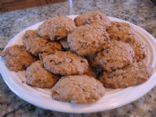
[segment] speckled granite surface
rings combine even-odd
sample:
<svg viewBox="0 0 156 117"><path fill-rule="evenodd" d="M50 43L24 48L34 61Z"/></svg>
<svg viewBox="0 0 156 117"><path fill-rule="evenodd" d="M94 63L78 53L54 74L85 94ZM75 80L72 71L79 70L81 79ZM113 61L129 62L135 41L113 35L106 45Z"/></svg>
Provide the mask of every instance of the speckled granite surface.
<svg viewBox="0 0 156 117"><path fill-rule="evenodd" d="M45 110L34 106L22 100L12 93L9 89L4 82L0 76L0 117L53 117L55 116L59 117L63 116L64 117L68 116L75 117L156 117L156 88L140 99L132 103L116 109L104 112L99 113L87 114L70 114L54 112ZM156 37L156 6L153 5L150 0L75 0L73 10L71 13L76 14L80 14L80 13L92 10L99 10L106 13L107 15L116 17L121 18L127 20L144 28L154 36ZM52 4L45 6L16 11L0 14L0 46L1 50L12 37L17 33L26 27L43 20L57 15L68 15L69 11L66 3L59 3L57 4Z"/></svg>

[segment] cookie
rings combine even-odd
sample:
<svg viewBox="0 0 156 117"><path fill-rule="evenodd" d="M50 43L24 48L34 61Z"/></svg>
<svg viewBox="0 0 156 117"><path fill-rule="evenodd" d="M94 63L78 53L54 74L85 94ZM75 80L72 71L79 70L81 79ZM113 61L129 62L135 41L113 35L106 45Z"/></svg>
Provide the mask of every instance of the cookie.
<svg viewBox="0 0 156 117"><path fill-rule="evenodd" d="M90 11L92 12L83 13L83 14L78 16L74 19L76 26L80 26L88 24L90 25L91 24L97 24L101 25L106 28L111 25L111 22L108 17L104 14L98 11Z"/></svg>
<svg viewBox="0 0 156 117"><path fill-rule="evenodd" d="M130 44L134 50L135 54L135 57L137 61L140 61L145 58L146 51L145 48L146 48L144 44L141 42L137 36L134 31L129 24L121 22L113 22L109 28L108 27L107 31L109 35L112 40L119 40Z"/></svg>
<svg viewBox="0 0 156 117"><path fill-rule="evenodd" d="M73 20L67 17L63 16L58 16L53 18L52 18L44 22L44 23L40 25L37 31L40 36L46 38L50 38L52 40L59 40L63 39L76 28L76 27Z"/></svg>
<svg viewBox="0 0 156 117"><path fill-rule="evenodd" d="M14 45L12 46L7 48L2 52L2 56L5 58L5 62L8 68L12 71L17 71L15 72L25 70L26 68L27 67L35 60L31 54L27 52L24 46L20 45Z"/></svg>
<svg viewBox="0 0 156 117"><path fill-rule="evenodd" d="M43 62L46 69L51 72L55 74L66 75L82 74L87 71L88 67L88 63L87 60L75 54L68 51L69 52L58 51L53 54L49 55L44 58L43 57Z"/></svg>
<svg viewBox="0 0 156 117"><path fill-rule="evenodd" d="M108 43L110 39L107 33L103 27L98 25L86 25L84 26L78 27L78 28L74 30L71 34L68 35L67 41L69 46L71 50L72 51L78 54L78 55L85 56L94 54L102 49L103 46Z"/></svg>
<svg viewBox="0 0 156 117"><path fill-rule="evenodd" d="M104 68L104 70L108 71L109 72L110 72L117 69L122 68L128 65L133 63L134 59L134 52L132 48L129 44L119 41L110 41L112 42L108 44L108 45L104 47L102 51L97 54L95 58L95 61L92 61L96 64Z"/></svg>
<svg viewBox="0 0 156 117"><path fill-rule="evenodd" d="M28 51L35 56L39 56L37 55L41 54L45 55L53 53L56 51L61 50L61 45L57 42L50 42L46 39L39 37L36 32L32 30L27 30L29 31L26 31L23 37L23 43L27 50Z"/></svg>
<svg viewBox="0 0 156 117"><path fill-rule="evenodd" d="M49 72L43 67L43 63L41 61L37 61L33 63L27 68L25 73L26 83L31 86L41 88L50 88L55 84L57 80L55 76Z"/></svg>
<svg viewBox="0 0 156 117"><path fill-rule="evenodd" d="M130 65L125 68L121 69L117 69L113 71L108 73L109 72L104 72L103 76L100 79L100 80L104 85L105 87L110 88L124 88L132 86L141 84L148 80L150 76L151 72L151 68L144 64L145 63L140 62L138 63L134 63Z"/></svg>
<svg viewBox="0 0 156 117"><path fill-rule="evenodd" d="M91 103L95 102L103 96L105 92L105 88L103 86L99 81L92 77L85 75L77 75L73 76L66 76L61 78L52 89L52 98L57 100L69 102L82 104L87 103Z"/></svg>

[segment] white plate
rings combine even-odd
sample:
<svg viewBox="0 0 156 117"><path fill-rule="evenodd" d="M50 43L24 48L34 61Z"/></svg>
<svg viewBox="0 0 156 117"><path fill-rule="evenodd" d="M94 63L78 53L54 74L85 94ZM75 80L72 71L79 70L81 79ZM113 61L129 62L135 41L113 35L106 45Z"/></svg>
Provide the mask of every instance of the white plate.
<svg viewBox="0 0 156 117"><path fill-rule="evenodd" d="M1 57L0 60L0 69L1 75L2 75L5 82L12 91L21 98L26 101L32 104L45 109L62 112L78 113L82 113L97 112L116 108L124 105L136 100L144 95L152 89L156 84L155 75L156 77L156 61L155 56L156 58L156 53L154 52L156 49L156 42L153 36L151 35L143 29L135 25L128 22L126 23L128 23L133 27L138 36L148 47L148 55L147 64L150 64L153 69L153 73L149 80L143 84L141 85L136 86L123 89L113 90L107 90L107 91L104 97L102 98L97 102L93 104L84 105L80 105L72 104L64 102L57 101L52 99L50 95L50 90L30 87L31 86L29 86L22 82L25 81L24 72L17 72L19 73L9 71L7 67L5 66L4 61ZM25 31L29 29L37 29L37 27L43 22L41 22L27 28L19 33L12 39L11 39L6 47L8 47L15 44L22 44L21 38ZM126 22L124 21L116 18L110 17L109 17L111 21L122 22ZM73 15L68 17L73 19L77 16Z"/></svg>

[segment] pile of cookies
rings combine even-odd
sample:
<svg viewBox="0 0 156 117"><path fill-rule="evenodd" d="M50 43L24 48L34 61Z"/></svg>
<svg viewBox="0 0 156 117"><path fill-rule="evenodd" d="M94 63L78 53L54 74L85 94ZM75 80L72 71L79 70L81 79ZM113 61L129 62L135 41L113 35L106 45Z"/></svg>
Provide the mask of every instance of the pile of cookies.
<svg viewBox="0 0 156 117"><path fill-rule="evenodd" d="M126 23L118 22L111 22L108 17L104 14L98 11L94 12L88 12L78 16L73 20L67 17L63 16L58 16L45 21L44 23L39 26L37 30L27 30L23 36L22 40L24 45L16 45L7 48L3 51L2 55L5 59L6 66L11 70L16 72L20 71L25 70L25 76L27 84L33 87L44 88L51 88L51 94L53 99L75 103L91 103L95 102L102 97L105 93L105 88L124 88L140 84L144 82L149 78L151 71L150 67L145 64L144 61L146 57L146 47L140 40L135 33L130 25Z"/></svg>

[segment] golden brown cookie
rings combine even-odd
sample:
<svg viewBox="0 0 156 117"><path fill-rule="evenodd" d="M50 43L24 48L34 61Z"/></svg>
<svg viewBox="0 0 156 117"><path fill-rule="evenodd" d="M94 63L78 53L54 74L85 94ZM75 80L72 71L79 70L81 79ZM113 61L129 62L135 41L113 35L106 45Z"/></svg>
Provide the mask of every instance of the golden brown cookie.
<svg viewBox="0 0 156 117"><path fill-rule="evenodd" d="M135 57L137 61L139 61L145 58L145 53L146 55L145 49L145 45L137 38L135 33L131 27L128 23L118 22L113 22L111 26L107 29L107 31L109 35L112 40L119 40L130 44L134 50L135 54Z"/></svg>
<svg viewBox="0 0 156 117"><path fill-rule="evenodd" d="M82 74L87 71L88 67L88 63L87 60L75 54L68 51L69 52L58 51L53 54L49 55L44 58L43 57L43 62L46 69L51 72L55 74L66 75Z"/></svg>
<svg viewBox="0 0 156 117"><path fill-rule="evenodd" d="M99 81L92 77L85 75L77 75L73 76L66 76L61 78L52 89L52 98L57 100L70 102L75 103L81 103L79 104L87 103L91 103L95 102L103 96L105 92L105 88L103 86Z"/></svg>
<svg viewBox="0 0 156 117"><path fill-rule="evenodd" d="M35 59L33 58L31 54L27 52L24 46L20 45L13 45L13 46L6 48L2 53L2 55L5 59L6 64L9 69L13 71L17 71L15 72L25 70L27 66L28 67L32 62L34 62Z"/></svg>
<svg viewBox="0 0 156 117"><path fill-rule="evenodd" d="M151 68L144 64L145 63L139 62L141 63L134 63L122 69L117 69L109 73L108 72L104 72L103 76L100 79L100 80L104 85L105 87L110 88L124 88L132 86L141 84L148 80L148 79L150 76L151 72Z"/></svg>
<svg viewBox="0 0 156 117"><path fill-rule="evenodd" d="M27 30L29 31L26 31L23 37L23 43L25 46L27 50L28 51L32 54L36 56L38 56L40 53L41 57L43 55L47 55L55 52L56 51L61 50L61 45L57 42L50 42L46 39L39 37L36 32L32 30Z"/></svg>
<svg viewBox="0 0 156 117"><path fill-rule="evenodd" d="M74 19L76 26L80 26L88 24L97 24L101 25L106 28L111 25L111 22L108 17L104 14L98 11L93 11L84 13L83 14L78 16Z"/></svg>
<svg viewBox="0 0 156 117"><path fill-rule="evenodd" d="M94 54L102 49L103 46L108 43L110 39L107 33L103 27L98 25L87 25L79 27L73 31L69 36L68 34L68 38L67 41L69 46L71 50L72 51L76 52L78 55L85 56Z"/></svg>
<svg viewBox="0 0 156 117"><path fill-rule="evenodd" d="M56 77L45 69L42 62L41 61L37 61L33 63L26 69L25 75L26 79L26 83L31 86L41 88L50 88L55 84L57 80Z"/></svg>
<svg viewBox="0 0 156 117"><path fill-rule="evenodd" d="M52 40L58 40L63 39L76 28L76 27L73 20L67 17L63 16L58 16L53 18L52 18L46 21L42 24L39 27L37 31L38 33L41 37L50 38Z"/></svg>
<svg viewBox="0 0 156 117"><path fill-rule="evenodd" d="M134 52L130 45L126 43L119 41L110 41L112 42L108 44L108 45L104 47L102 51L97 54L95 58L95 61L92 61L96 63L95 64L102 66L106 71L111 72L113 70L115 70L119 68L122 68L128 65L133 63L134 59Z"/></svg>

